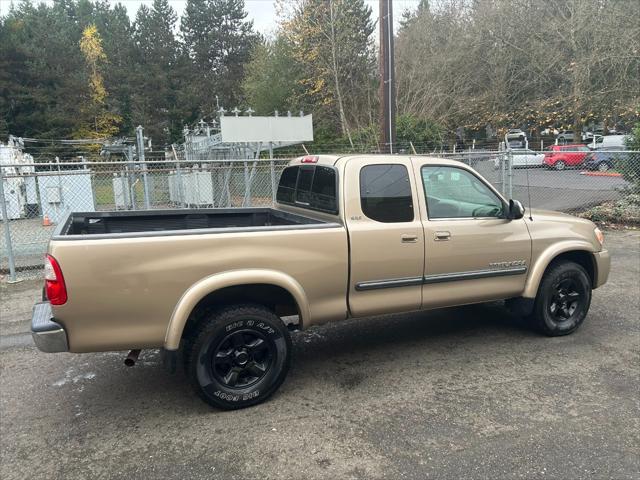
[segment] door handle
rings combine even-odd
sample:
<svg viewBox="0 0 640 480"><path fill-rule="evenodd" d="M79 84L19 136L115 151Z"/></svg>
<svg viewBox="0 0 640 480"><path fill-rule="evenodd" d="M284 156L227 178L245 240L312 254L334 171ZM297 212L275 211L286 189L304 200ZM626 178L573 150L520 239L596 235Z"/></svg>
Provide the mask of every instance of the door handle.
<svg viewBox="0 0 640 480"><path fill-rule="evenodd" d="M434 237L435 241L445 241L450 239L451 235L449 231L436 231Z"/></svg>
<svg viewBox="0 0 640 480"><path fill-rule="evenodd" d="M401 242L404 243L416 243L418 238L417 235L412 235L405 234L401 235Z"/></svg>

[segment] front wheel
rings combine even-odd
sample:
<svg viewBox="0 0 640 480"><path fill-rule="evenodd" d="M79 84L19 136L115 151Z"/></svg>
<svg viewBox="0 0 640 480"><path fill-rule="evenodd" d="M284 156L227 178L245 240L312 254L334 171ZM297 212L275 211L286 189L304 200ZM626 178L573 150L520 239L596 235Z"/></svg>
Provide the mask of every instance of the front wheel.
<svg viewBox="0 0 640 480"><path fill-rule="evenodd" d="M560 171L565 169L566 168L566 164L564 161L560 160L554 164L556 170Z"/></svg>
<svg viewBox="0 0 640 480"><path fill-rule="evenodd" d="M549 336L560 336L572 333L582 324L588 312L590 306L592 290L590 278L582 266L573 262L563 261L551 266L543 276L534 305L534 309L529 319L535 328Z"/></svg>
<svg viewBox="0 0 640 480"><path fill-rule="evenodd" d="M610 168L609 164L606 162L600 162L597 167L598 171L605 172L609 170Z"/></svg>
<svg viewBox="0 0 640 480"><path fill-rule="evenodd" d="M291 361L291 340L289 332L283 322L272 312L266 308L258 305L235 305L218 311L208 319L204 319L188 344L187 359L187 374L195 390L203 400L213 406L227 410L247 407L262 402L275 392L284 380L289 369Z"/></svg>

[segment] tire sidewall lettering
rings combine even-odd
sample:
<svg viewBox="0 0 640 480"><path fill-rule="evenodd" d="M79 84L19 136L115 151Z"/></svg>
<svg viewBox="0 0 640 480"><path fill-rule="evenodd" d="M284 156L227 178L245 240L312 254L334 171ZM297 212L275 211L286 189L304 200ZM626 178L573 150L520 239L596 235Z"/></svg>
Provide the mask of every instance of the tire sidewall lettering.
<svg viewBox="0 0 640 480"><path fill-rule="evenodd" d="M281 336L277 330L263 321L259 320L247 319L249 320L241 320L235 321L225 326L224 330L224 334L227 334L239 329L247 328L252 329L257 329L262 333L273 338L279 337Z"/></svg>
<svg viewBox="0 0 640 480"><path fill-rule="evenodd" d="M207 396L214 397L221 401L230 405L253 400L270 393L270 387L275 381L281 371L286 360L287 343L281 332L262 319L258 319L250 318L233 321L229 323L210 335L206 342L206 347L201 350L196 367L197 374L201 388ZM250 329L258 331L274 344L275 350L275 357L267 375L257 383L244 389L235 389L229 388L217 381L211 371L211 357L218 344L229 334L242 329Z"/></svg>

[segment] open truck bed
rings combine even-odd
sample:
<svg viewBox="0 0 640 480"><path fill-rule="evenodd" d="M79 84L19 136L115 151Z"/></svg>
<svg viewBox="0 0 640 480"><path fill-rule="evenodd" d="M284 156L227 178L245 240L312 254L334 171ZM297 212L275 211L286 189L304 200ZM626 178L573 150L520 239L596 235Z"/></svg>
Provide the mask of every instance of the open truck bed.
<svg viewBox="0 0 640 480"><path fill-rule="evenodd" d="M223 232L315 228L337 225L317 219L269 208L236 208L232 209L200 209L102 212L72 212L60 223L52 237L62 239L71 237L82 238L120 237L169 235Z"/></svg>

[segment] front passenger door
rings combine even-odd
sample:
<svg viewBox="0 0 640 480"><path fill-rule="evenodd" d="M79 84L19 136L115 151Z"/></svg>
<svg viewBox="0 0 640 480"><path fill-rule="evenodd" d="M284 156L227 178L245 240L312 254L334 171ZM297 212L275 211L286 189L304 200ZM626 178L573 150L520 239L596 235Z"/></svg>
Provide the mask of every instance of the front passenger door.
<svg viewBox="0 0 640 480"><path fill-rule="evenodd" d="M438 165L431 161L414 159L415 170L421 184L420 199L425 237L425 268L423 292L423 307L428 308L486 301L520 295L524 289L531 255L531 239L524 219L510 220L506 218L506 206L501 197L483 180L470 170L449 164Z"/></svg>

